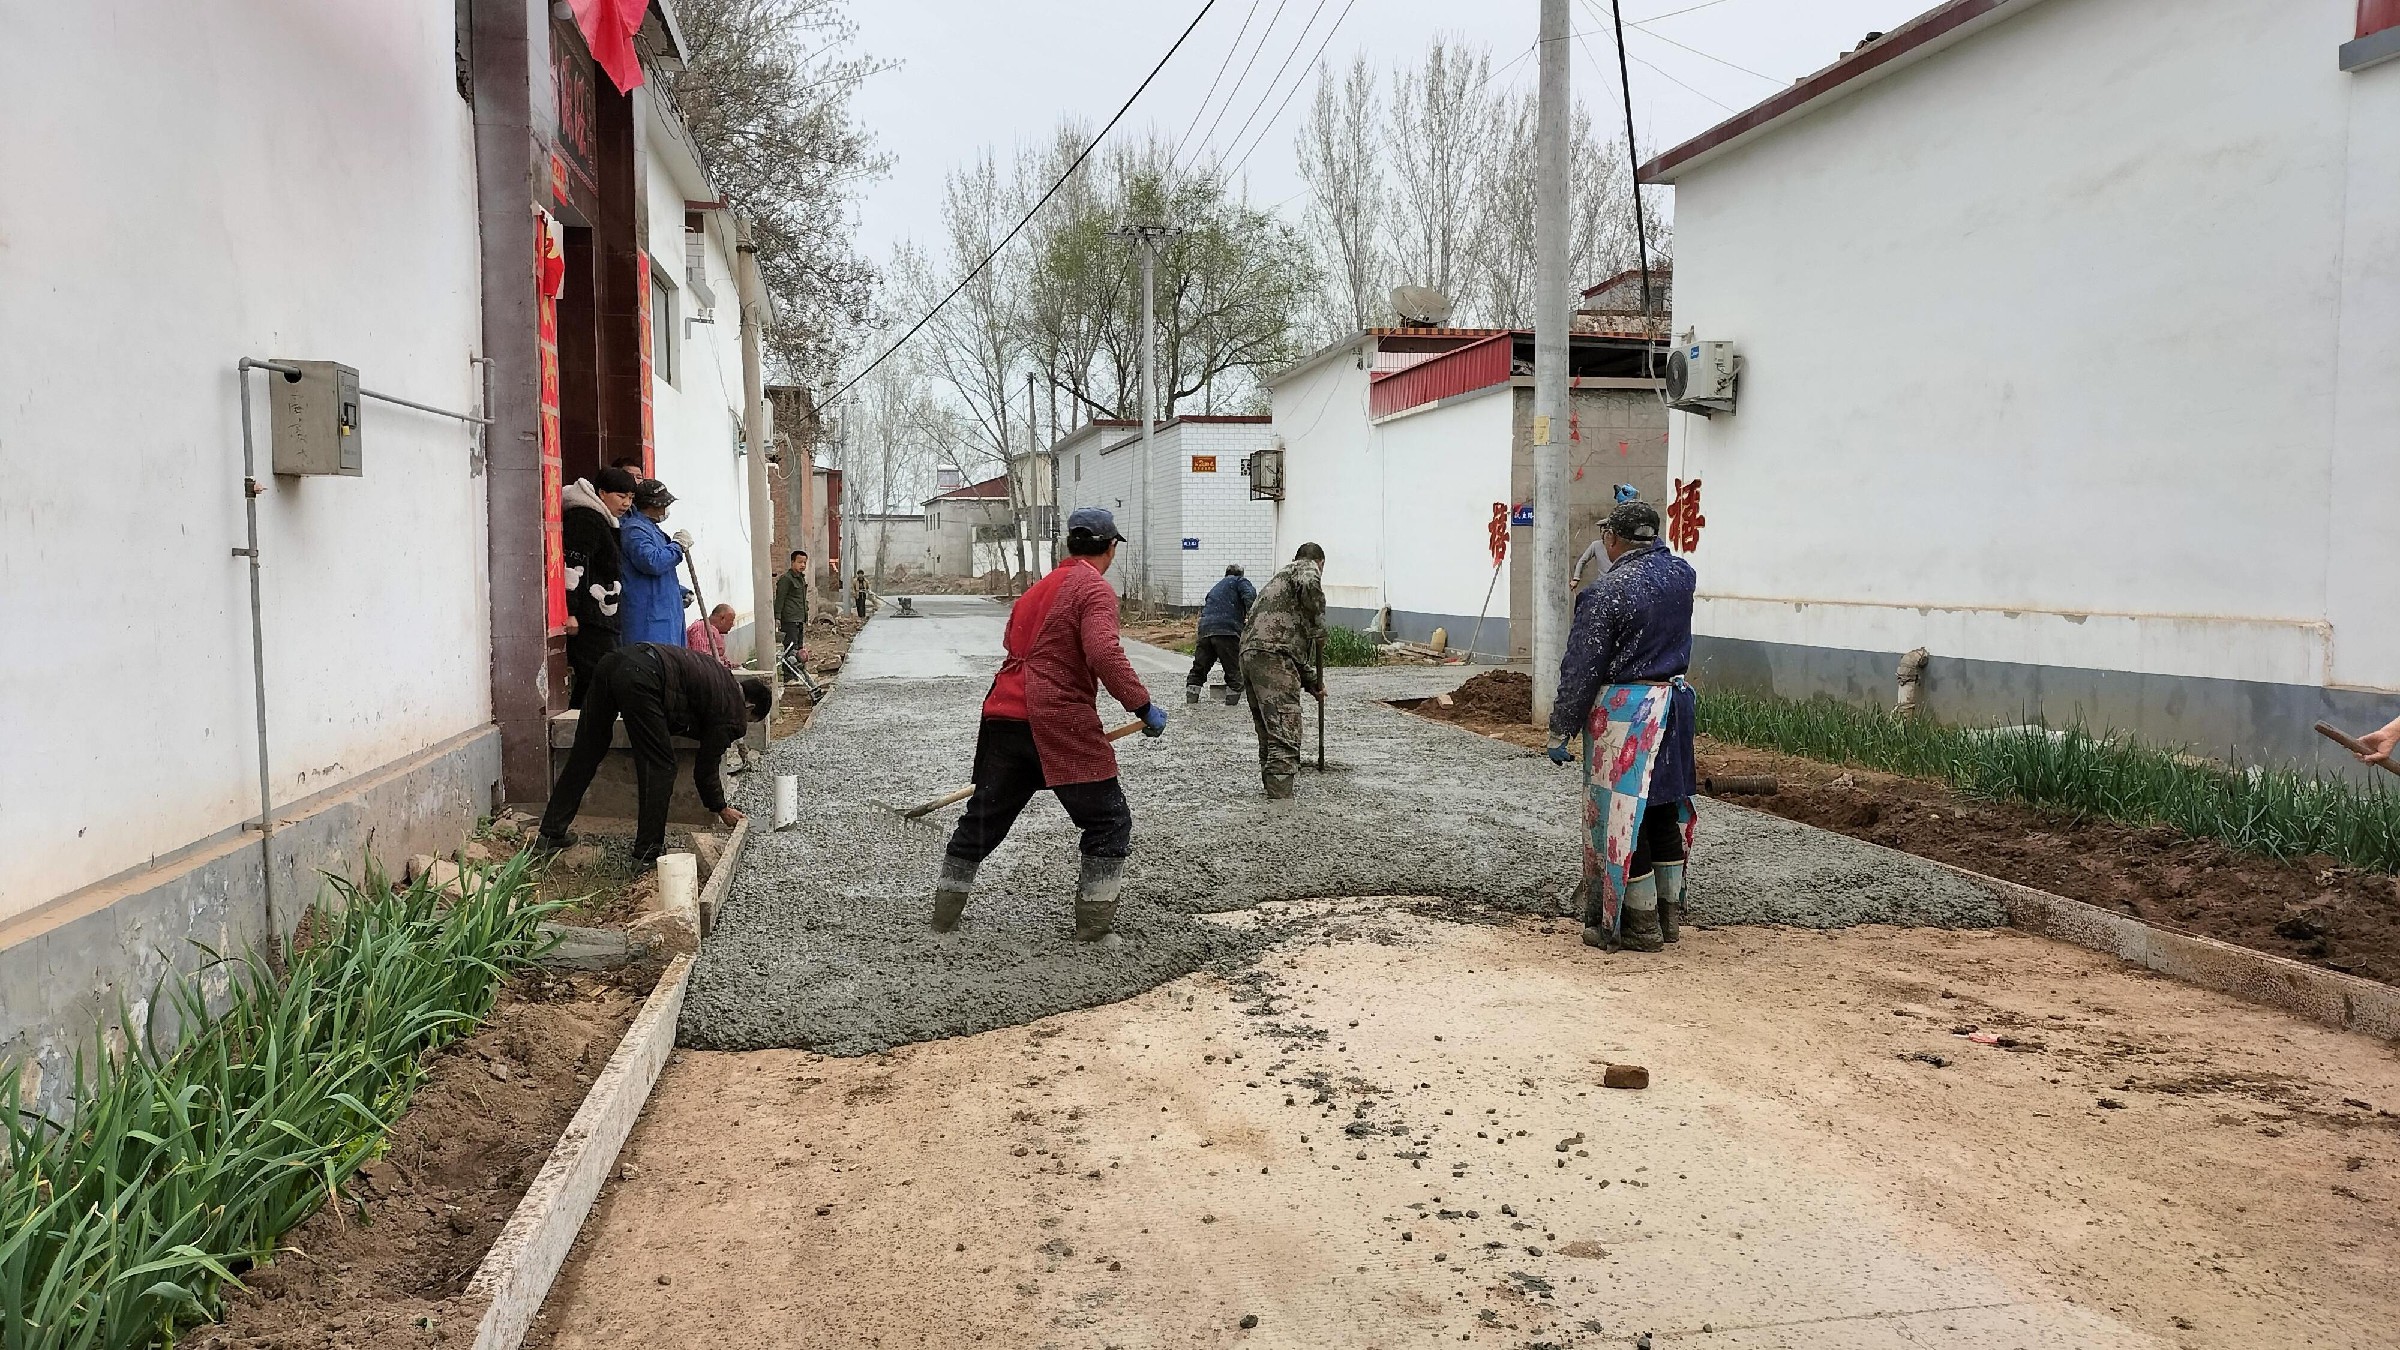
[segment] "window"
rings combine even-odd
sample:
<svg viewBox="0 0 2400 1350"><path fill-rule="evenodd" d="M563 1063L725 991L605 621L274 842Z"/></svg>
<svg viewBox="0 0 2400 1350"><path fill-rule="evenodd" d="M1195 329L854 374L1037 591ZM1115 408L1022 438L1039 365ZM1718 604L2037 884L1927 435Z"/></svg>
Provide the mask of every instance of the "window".
<svg viewBox="0 0 2400 1350"><path fill-rule="evenodd" d="M1078 453L1074 459L1074 468L1073 481L1080 482L1083 476L1082 472L1083 464L1082 454Z"/></svg>
<svg viewBox="0 0 2400 1350"><path fill-rule="evenodd" d="M656 378L671 385L676 382L676 336L680 327L676 320L675 289L656 260L652 258L650 269L650 323L653 372Z"/></svg>

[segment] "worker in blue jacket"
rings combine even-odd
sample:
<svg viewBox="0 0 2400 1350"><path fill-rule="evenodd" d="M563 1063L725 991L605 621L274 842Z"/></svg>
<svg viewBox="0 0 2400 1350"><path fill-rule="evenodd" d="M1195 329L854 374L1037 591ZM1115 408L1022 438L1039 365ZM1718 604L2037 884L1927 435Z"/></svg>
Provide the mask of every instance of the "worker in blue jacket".
<svg viewBox="0 0 2400 1350"><path fill-rule="evenodd" d="M681 647L685 636L683 590L678 574L692 540L683 530L670 537L661 527L675 498L661 481L646 478L636 487L632 509L621 519L619 535L622 566L621 642L628 647L646 642Z"/></svg>
<svg viewBox="0 0 2400 1350"><path fill-rule="evenodd" d="M1239 639L1257 592L1239 564L1229 564L1223 577L1206 595L1198 620L1194 662L1187 677L1187 704L1197 704L1213 664L1222 667L1226 706L1239 705L1243 692L1239 654Z"/></svg>

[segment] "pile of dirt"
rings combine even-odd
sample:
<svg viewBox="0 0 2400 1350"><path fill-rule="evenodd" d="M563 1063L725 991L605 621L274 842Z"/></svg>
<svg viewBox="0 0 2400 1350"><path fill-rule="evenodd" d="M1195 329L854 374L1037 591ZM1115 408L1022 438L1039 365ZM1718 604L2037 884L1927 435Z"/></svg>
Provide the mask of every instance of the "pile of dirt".
<svg viewBox="0 0 2400 1350"><path fill-rule="evenodd" d="M1497 668L1470 677L1442 703L1441 697L1393 700L1394 707L1528 748L1541 749L1548 743L1545 730L1532 724L1533 679L1526 673Z"/></svg>
<svg viewBox="0 0 2400 1350"><path fill-rule="evenodd" d="M2389 983L2400 983L2400 878L2346 867L2322 856L2282 862L2249 854L2163 826L2141 827L1968 798L1941 784L1719 743L1703 737L1698 745L1701 776L1769 774L1780 780L1777 794L1734 799L1745 806L2123 913L2149 923Z"/></svg>
<svg viewBox="0 0 2400 1350"><path fill-rule="evenodd" d="M399 1350L471 1346L481 1308L463 1297L467 1284L619 1041L659 972L638 967L607 974L530 973L509 985L483 1030L433 1056L431 1076L387 1141L386 1151L355 1175L341 1198L283 1237L275 1261L240 1273L247 1290L229 1290L225 1321L194 1331L178 1343L204 1350Z"/></svg>

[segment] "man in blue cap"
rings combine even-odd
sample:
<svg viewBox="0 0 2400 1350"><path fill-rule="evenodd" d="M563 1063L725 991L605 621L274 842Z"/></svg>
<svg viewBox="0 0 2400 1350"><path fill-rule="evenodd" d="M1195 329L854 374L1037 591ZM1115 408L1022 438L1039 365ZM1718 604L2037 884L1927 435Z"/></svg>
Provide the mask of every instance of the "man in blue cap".
<svg viewBox="0 0 2400 1350"><path fill-rule="evenodd" d="M932 928L950 932L962 918L979 865L1005 838L1017 817L1038 791L1050 790L1081 831L1081 868L1074 904L1075 938L1115 947L1115 917L1132 833L1132 815L1118 780L1118 764L1095 707L1099 685L1140 718L1145 736L1163 735L1167 714L1152 699L1121 647L1118 596L1104 579L1122 539L1109 510L1087 506L1068 517L1067 558L1013 604L1004 634L1006 657L984 701L972 775L974 792L950 840L933 898Z"/></svg>

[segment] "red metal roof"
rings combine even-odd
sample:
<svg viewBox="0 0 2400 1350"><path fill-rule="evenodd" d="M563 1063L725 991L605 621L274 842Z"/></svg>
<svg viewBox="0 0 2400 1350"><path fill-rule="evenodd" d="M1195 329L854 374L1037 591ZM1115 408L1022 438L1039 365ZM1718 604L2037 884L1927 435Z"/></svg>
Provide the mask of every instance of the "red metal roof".
<svg viewBox="0 0 2400 1350"><path fill-rule="evenodd" d="M1485 338L1403 369L1370 374L1370 418L1379 418L1437 401L1509 381L1515 334L1508 330L1493 330Z"/></svg>
<svg viewBox="0 0 2400 1350"><path fill-rule="evenodd" d="M1876 70L1913 56L1929 46L1964 35L1962 31L1987 20L1996 22L2029 8L2039 0L1947 0L1774 96L1640 165L1639 178L1644 182L1673 182L1676 171L1690 162L1797 113Z"/></svg>
<svg viewBox="0 0 2400 1350"><path fill-rule="evenodd" d="M948 492L938 494L927 501L954 499L1003 498L1008 495L1005 474L976 483L966 485Z"/></svg>

